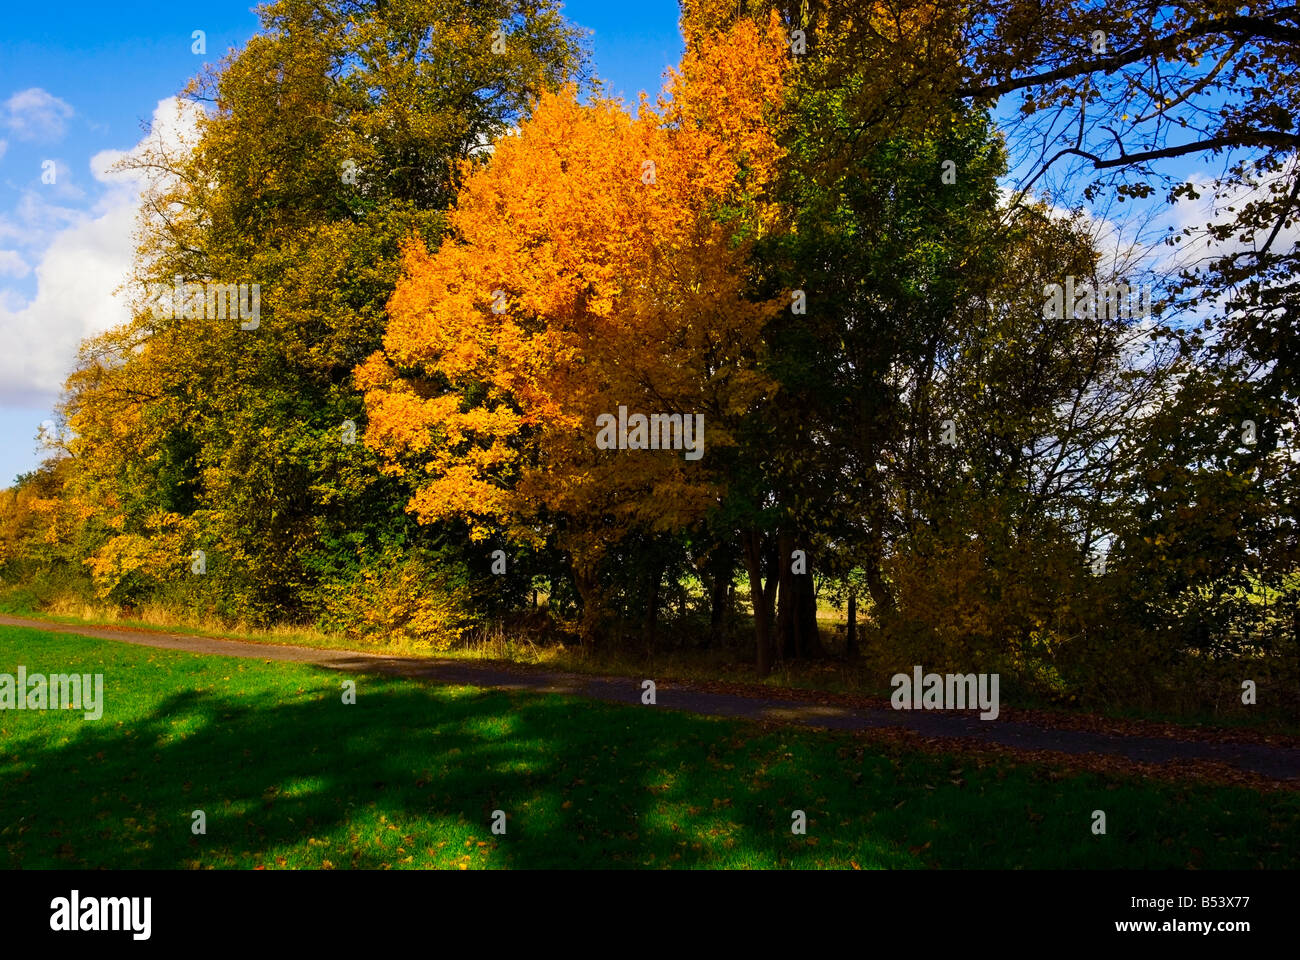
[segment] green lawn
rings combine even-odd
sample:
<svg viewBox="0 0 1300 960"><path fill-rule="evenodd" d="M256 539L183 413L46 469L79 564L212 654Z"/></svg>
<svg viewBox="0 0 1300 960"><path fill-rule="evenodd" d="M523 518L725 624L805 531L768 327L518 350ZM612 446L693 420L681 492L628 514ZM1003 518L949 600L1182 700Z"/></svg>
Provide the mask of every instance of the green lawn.
<svg viewBox="0 0 1300 960"><path fill-rule="evenodd" d="M0 867L525 867L984 867L1293 868L1300 864L1300 795L1068 775L1040 767L892 751L852 737L805 730L766 732L742 723L544 695L511 694L357 675L356 705L341 702L342 675L310 667L163 651L36 630L0 627L0 673L103 673L106 705L100 721L61 711L0 711ZM499 808L509 816L506 836L493 835L490 815ZM791 811L807 813L807 836L791 835ZM1091 834L1092 810L1106 811L1108 835ZM191 811L206 811L207 835L191 834Z"/></svg>

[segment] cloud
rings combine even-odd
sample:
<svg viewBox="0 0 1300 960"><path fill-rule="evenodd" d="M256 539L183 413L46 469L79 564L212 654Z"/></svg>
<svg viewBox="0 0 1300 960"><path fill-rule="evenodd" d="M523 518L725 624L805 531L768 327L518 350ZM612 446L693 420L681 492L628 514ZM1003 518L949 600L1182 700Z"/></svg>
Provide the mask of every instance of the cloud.
<svg viewBox="0 0 1300 960"><path fill-rule="evenodd" d="M21 247L27 251L29 259L37 259L61 231L75 225L87 217L87 212L73 207L62 206L45 199L50 195L52 188L43 186L36 189L28 189L21 196L12 215L0 214L0 240L8 245Z"/></svg>
<svg viewBox="0 0 1300 960"><path fill-rule="evenodd" d="M7 140L0 139L0 160L2 160L5 155L7 151L8 144Z"/></svg>
<svg viewBox="0 0 1300 960"><path fill-rule="evenodd" d="M91 173L106 190L91 211L80 211L47 203L37 194L26 195L19 205L17 222L0 217L0 238L17 236L21 246L29 246L34 235L45 241L34 269L37 291L27 303L16 303L14 296L0 294L0 323L5 348L0 353L0 403L38 405L56 398L75 359L80 342L129 320L128 302L115 291L128 279L135 248L134 234L143 180L137 173L110 170L111 164L150 144L176 150L192 142L197 108L170 98L158 104L149 136L130 151L103 151L90 160ZM0 274L6 263L17 264L0 253ZM15 253L24 268L27 262Z"/></svg>
<svg viewBox="0 0 1300 960"><path fill-rule="evenodd" d="M119 204L99 217L88 219L58 235L35 270L38 293L20 311L0 311L0 323L5 331L5 349L0 356L0 399L7 402L24 401L57 394L73 362L81 339L101 332L128 319L124 304L114 296L114 289L123 281L131 261L130 232L135 223L134 208Z"/></svg>
<svg viewBox="0 0 1300 960"><path fill-rule="evenodd" d="M1160 255L1151 249L1144 233L1143 217L1135 212L1113 207L1101 211L1085 209L1072 210L1044 198L1036 196L1022 197L1019 190L1004 183L998 187L1001 205L1008 210L1016 200L1023 203L1044 202L1049 215L1053 218L1076 221L1079 228L1090 238L1097 253L1096 276L1104 280L1132 281L1142 272L1150 269Z"/></svg>
<svg viewBox="0 0 1300 960"><path fill-rule="evenodd" d="M1288 190L1300 159L1294 156L1280 172L1258 180L1237 183L1216 193L1214 178L1197 173L1188 178L1202 196L1196 200L1184 198L1170 207L1160 221L1161 226L1184 238L1180 244L1168 247L1167 261L1173 266L1190 269L1204 266L1210 259L1231 254L1261 250L1272 231L1272 223L1256 231L1235 232L1223 241L1208 234L1209 225L1231 224L1247 204L1264 202L1276 197L1278 189ZM1295 249L1300 242L1300 224L1293 219L1278 231L1271 250L1280 253Z"/></svg>
<svg viewBox="0 0 1300 960"><path fill-rule="evenodd" d="M73 108L61 99L40 88L31 88L12 95L4 104L5 115L4 124L21 140L52 142L62 138L66 129L66 120L74 114Z"/></svg>
<svg viewBox="0 0 1300 960"><path fill-rule="evenodd" d="M31 269L19 253L11 250L0 250L0 275L6 275L21 278L29 274Z"/></svg>
<svg viewBox="0 0 1300 960"><path fill-rule="evenodd" d="M120 162L141 154L148 148L171 155L192 148L197 142L198 126L202 110L194 103L171 97L159 102L154 112L148 133L136 146L126 151L109 149L98 152L90 160L90 168L96 179L104 183L141 185L144 174L138 171L115 169Z"/></svg>

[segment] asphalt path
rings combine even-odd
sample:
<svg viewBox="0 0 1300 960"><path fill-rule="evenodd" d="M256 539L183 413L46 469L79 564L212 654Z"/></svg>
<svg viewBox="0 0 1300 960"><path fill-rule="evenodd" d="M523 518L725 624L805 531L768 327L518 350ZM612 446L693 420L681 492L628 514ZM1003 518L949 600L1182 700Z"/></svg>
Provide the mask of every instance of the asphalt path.
<svg viewBox="0 0 1300 960"><path fill-rule="evenodd" d="M713 716L732 717L851 731L878 728L906 728L923 737L978 740L1021 751L1050 751L1070 755L1100 754L1156 764L1193 760L1215 761L1276 780L1300 780L1300 749L1252 742L1218 742L1123 735L1053 727L1012 720L979 721L977 713L841 706L824 703L717 692L674 681L656 684L656 707ZM565 695L641 705L642 680L625 677L599 676L509 667L490 662L387 656L351 651L242 641L128 628L71 625L0 614L1 625L26 627L193 653L308 664L341 671L399 676L436 683Z"/></svg>

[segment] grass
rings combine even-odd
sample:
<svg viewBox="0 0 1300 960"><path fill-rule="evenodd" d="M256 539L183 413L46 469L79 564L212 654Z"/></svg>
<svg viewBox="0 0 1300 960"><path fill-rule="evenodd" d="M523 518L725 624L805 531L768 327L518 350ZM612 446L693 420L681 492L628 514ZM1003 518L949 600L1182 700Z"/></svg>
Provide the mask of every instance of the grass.
<svg viewBox="0 0 1300 960"><path fill-rule="evenodd" d="M276 643L320 649L346 648L350 645L345 638L315 628L309 625L287 624L264 628L232 623L209 617L195 618L163 603L150 603L139 607L133 615L126 615L116 606L88 602L69 594L57 594L43 601L22 586L0 585L0 613L46 620L64 624L117 626L209 637L229 638L258 643ZM391 651L416 656L425 650Z"/></svg>
<svg viewBox="0 0 1300 960"><path fill-rule="evenodd" d="M104 673L105 709L98 722L71 711L0 711L0 866L8 868L493 868L599 867L988 868L1293 868L1300 864L1300 795L1073 774L1041 766L914 753L843 735L797 729L764 729L742 722L544 695L434 686L401 679L345 675L300 665L188 654L24 628L0 627L0 672ZM494 810L506 811L507 834L496 836L489 827ZM793 810L807 812L807 835L790 833ZM1092 835L1092 810L1107 815L1108 834ZM191 813L205 810L207 834L191 833ZM343 680L357 681L356 705L342 703Z"/></svg>
<svg viewBox="0 0 1300 960"><path fill-rule="evenodd" d="M614 675L638 678L651 674L666 680L715 681L888 698L892 692L887 679L893 673L864 658L777 662L768 678L758 678L748 646L707 649L662 647L648 651L636 644L591 652L576 644L536 643L527 633L494 627L450 650L432 651L426 644L368 644L307 625L282 624L267 628L196 618L162 603L145 604L132 617L109 605L89 603L58 591L42 601L22 585L0 585L0 612L74 625L108 625L321 649L356 649L393 655L484 661L504 661L521 665L595 675ZM1203 727L1300 736L1300 721L1286 705L1277 706L1266 696L1261 706L1241 708L1235 683L1225 688L1230 698L1221 710L1160 708L1120 702L1089 708L1043 696L1007 676L1003 676L1003 702L1024 708ZM827 639L842 622L832 607L821 606L818 619ZM869 630L864 629L863 643L869 644ZM752 628L744 622L738 625L744 632Z"/></svg>

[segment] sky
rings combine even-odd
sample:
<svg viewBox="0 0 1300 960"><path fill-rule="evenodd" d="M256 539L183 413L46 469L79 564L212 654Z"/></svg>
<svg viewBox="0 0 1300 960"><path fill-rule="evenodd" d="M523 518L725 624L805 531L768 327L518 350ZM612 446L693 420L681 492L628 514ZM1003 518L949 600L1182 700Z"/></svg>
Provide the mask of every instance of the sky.
<svg viewBox="0 0 1300 960"><path fill-rule="evenodd" d="M205 0L202 6L153 2L7 4L0 34L0 488L38 465L45 455L36 439L41 423L49 418L80 341L127 320L125 304L114 292L125 279L132 258L138 184L108 170L112 163L140 142L152 123L166 129L181 122L169 102L206 63L216 63L232 48L240 47L259 29L251 0ZM605 0L570 0L562 9L568 20L590 31L593 71L608 84L607 92L634 103L640 91L657 92L665 70L681 58L677 0L641 0L634 4L613 4ZM206 54L196 54L194 32L202 30Z"/></svg>

